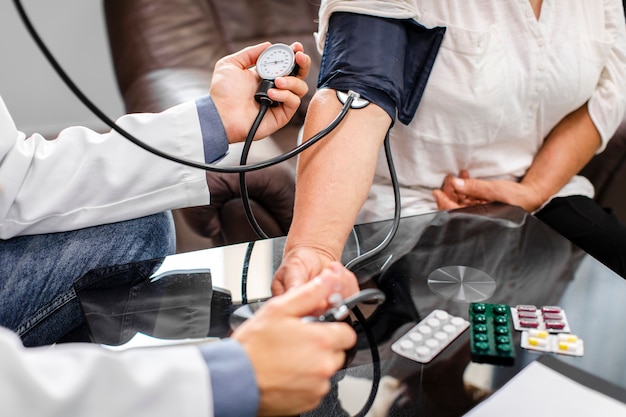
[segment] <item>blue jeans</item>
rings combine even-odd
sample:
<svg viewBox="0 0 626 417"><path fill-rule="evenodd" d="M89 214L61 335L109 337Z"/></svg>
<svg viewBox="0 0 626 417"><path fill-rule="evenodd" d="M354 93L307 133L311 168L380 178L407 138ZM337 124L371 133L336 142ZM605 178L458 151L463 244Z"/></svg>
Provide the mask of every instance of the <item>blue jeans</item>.
<svg viewBox="0 0 626 417"><path fill-rule="evenodd" d="M95 268L163 257L173 253L175 249L174 227L171 213L167 212L127 221L82 229L74 231L30 236L22 236L0 241L0 325L13 330L21 337L25 346L36 346L54 343L84 324L84 318L73 287L74 281L90 270Z"/></svg>

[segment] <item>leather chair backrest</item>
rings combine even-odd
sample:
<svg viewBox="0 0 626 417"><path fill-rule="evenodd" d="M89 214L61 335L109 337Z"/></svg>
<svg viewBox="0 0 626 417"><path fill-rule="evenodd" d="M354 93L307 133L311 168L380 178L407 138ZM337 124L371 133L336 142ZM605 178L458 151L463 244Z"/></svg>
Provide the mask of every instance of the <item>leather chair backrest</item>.
<svg viewBox="0 0 626 417"><path fill-rule="evenodd" d="M154 80L163 77L176 77L176 70L184 72L179 78L189 81L188 75L194 75L199 81L189 88L203 94L209 85L212 69L219 58L247 46L265 41L289 43L300 41L314 61L308 81L310 90L301 107L300 113L293 119L292 124L301 125L308 103L315 89L320 58L314 43L313 34L317 28L318 6L314 0L104 0L104 4L112 55L119 86L129 112L138 111L158 111L176 102L145 103L146 99L159 100L164 98L154 97ZM176 95L181 91L162 92ZM175 98L179 101L190 97Z"/></svg>

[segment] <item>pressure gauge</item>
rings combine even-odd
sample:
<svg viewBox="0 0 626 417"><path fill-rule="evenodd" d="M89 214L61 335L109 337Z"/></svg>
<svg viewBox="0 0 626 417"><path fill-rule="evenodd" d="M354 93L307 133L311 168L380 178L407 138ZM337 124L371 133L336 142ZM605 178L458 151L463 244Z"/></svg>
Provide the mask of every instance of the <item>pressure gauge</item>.
<svg viewBox="0 0 626 417"><path fill-rule="evenodd" d="M271 107L277 107L280 103L270 99L268 95L268 90L275 87L274 81L277 77L295 75L298 73L299 68L295 61L295 55L291 47L285 44L278 43L270 46L262 52L257 61L256 66L256 70L262 80L255 94L255 100L260 103L269 105Z"/></svg>
<svg viewBox="0 0 626 417"><path fill-rule="evenodd" d="M297 72L297 66L295 62L295 54L289 45L278 43L270 46L262 52L257 61L256 66L257 72L262 79L273 80L280 76L295 75Z"/></svg>

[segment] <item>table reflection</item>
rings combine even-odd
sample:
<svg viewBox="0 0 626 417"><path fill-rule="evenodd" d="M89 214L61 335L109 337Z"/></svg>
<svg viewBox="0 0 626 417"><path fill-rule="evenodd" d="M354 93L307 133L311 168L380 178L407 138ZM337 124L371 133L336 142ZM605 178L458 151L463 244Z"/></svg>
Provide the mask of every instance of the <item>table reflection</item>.
<svg viewBox="0 0 626 417"><path fill-rule="evenodd" d="M409 415L452 416L461 415L504 384L525 366L541 355L520 348L517 333L515 365L510 367L477 364L470 362L469 339L466 331L430 363L420 364L392 352L389 346L434 309L440 309L467 319L469 303L478 301L507 304L561 305L566 311L572 331L585 340L585 357L557 357L562 361L600 377L622 389L626 388L626 354L626 337L619 331L626 308L620 301L626 292L626 281L599 263L520 208L497 204L489 205L403 218L394 238L386 248L353 268L362 288L378 288L386 294L386 300L380 307L358 306L362 319L351 318L359 336L347 367L335 376L331 393L316 410L305 415L310 416L378 415L401 416ZM242 303L269 297L273 274L280 264L285 238L276 238L171 256L164 259L94 271L78 281L76 288L95 342L122 343L139 330L160 337L186 338L201 335L228 336L228 317ZM356 226L346 245L342 261L347 263L378 245L385 237L391 226L390 220ZM606 342L606 333L611 333L611 343Z"/></svg>

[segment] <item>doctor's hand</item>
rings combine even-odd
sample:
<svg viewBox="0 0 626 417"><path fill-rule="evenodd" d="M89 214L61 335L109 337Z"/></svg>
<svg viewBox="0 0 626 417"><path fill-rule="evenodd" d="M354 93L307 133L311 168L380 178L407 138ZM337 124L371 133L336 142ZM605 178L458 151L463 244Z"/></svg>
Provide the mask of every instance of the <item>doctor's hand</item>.
<svg viewBox="0 0 626 417"><path fill-rule="evenodd" d="M530 212L535 211L545 203L545 199L541 195L536 187L531 184L506 180L485 180L470 178L466 171L462 171L458 177L446 176L441 190L432 190L439 210L446 210L491 202L499 202L520 207Z"/></svg>
<svg viewBox="0 0 626 417"><path fill-rule="evenodd" d="M356 344L356 334L352 327L343 322L328 323L302 322L301 317L321 314L331 306L327 299L333 294L343 292L345 284L355 279L351 272L341 266L333 265L308 283L267 301L254 315L235 330L232 337L240 342L249 356L255 372L260 393L259 415L296 415L316 407L330 389L330 378L345 362L345 351Z"/></svg>
<svg viewBox="0 0 626 417"><path fill-rule="evenodd" d="M260 54L271 45L268 41L255 46L248 47L240 51L222 58L216 64L211 83L210 94L221 118L230 143L244 141L259 111L260 106L254 97L261 80L253 68ZM283 103L276 107L270 107L264 117L255 135L255 139L266 137L282 127L292 118L300 105L301 99L308 91L308 86L305 81L311 66L311 58L303 52L303 46L297 42L291 45L295 53L295 60L299 67L297 76L278 77L275 81L276 88L269 89L268 94L271 99Z"/></svg>

